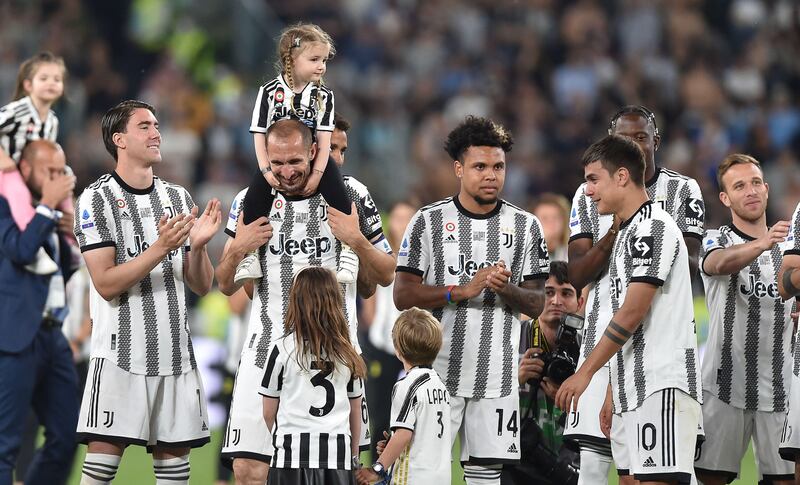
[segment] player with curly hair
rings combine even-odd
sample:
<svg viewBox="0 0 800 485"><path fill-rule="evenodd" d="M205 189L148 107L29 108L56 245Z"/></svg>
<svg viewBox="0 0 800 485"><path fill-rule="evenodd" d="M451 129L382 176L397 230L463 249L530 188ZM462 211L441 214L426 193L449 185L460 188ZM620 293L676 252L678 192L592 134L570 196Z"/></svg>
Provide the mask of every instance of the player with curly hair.
<svg viewBox="0 0 800 485"><path fill-rule="evenodd" d="M536 217L500 199L506 172L506 155L514 144L511 135L500 125L486 118L468 117L448 135L444 148L453 159L454 172L460 180L459 194L420 209L410 223L400 246L394 292L395 305L402 310L415 306L430 310L444 327L443 344L432 366L443 379L451 398L451 442L459 434L466 481L469 485L499 484L502 464L518 462L520 455L517 384L517 342L520 330L520 314L537 315L542 311L544 282L549 273L549 257L541 225Z"/></svg>

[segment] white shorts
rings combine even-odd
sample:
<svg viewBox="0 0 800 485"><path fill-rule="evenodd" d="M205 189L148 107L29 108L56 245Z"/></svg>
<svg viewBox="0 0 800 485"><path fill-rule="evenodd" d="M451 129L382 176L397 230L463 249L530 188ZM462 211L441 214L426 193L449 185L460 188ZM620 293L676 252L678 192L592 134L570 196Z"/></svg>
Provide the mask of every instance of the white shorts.
<svg viewBox="0 0 800 485"><path fill-rule="evenodd" d="M130 373L117 367L112 361L101 358L92 358L89 364L87 383L84 389L77 431L78 439L83 443L98 441L156 447L172 448L199 447L210 441L206 403L201 377L197 369L175 376L148 376Z"/></svg>
<svg viewBox="0 0 800 485"><path fill-rule="evenodd" d="M695 467L697 471L726 477L728 484L738 477L741 461L752 438L757 459L760 480L794 480L794 463L783 460L778 453L779 441L774 438L780 435L785 421L785 412L748 411L736 408L720 400L710 392L704 392L704 400L702 407L705 425L707 429L706 438L695 461Z"/></svg>
<svg viewBox="0 0 800 485"><path fill-rule="evenodd" d="M508 396L494 399L473 399L454 396L450 396L451 408L451 447L454 443L456 436L460 437L462 463L468 462L474 465L517 464L520 459L520 441L519 398L516 391Z"/></svg>
<svg viewBox="0 0 800 485"><path fill-rule="evenodd" d="M701 405L680 389L670 388L655 392L646 398L642 405L631 411L621 413L621 420L616 415L612 425L612 445L615 460L624 465L623 453L627 453L629 471L637 481L676 481L681 484L691 483L694 477L694 458L701 412ZM623 449L616 447L614 443L620 439L625 444ZM623 429L615 429L614 424L618 419ZM624 432L624 436L619 436L619 432Z"/></svg>
<svg viewBox="0 0 800 485"><path fill-rule="evenodd" d="M792 374L791 380L789 404L789 409L786 414L780 437L779 452L782 458L788 462L794 462L800 458L800 378Z"/></svg>
<svg viewBox="0 0 800 485"><path fill-rule="evenodd" d="M256 353L252 351L245 351L242 356L236 376L226 430L221 453L221 460L224 465L231 467L233 459L244 458L270 463L273 452L272 434L269 430L263 417L263 397L258 393L264 374L265 370L255 364ZM371 439L366 401L362 401L362 424L361 437L359 443L362 450L369 448Z"/></svg>
<svg viewBox="0 0 800 485"><path fill-rule="evenodd" d="M236 375L225 435L221 452L221 460L226 466L230 467L234 458L244 458L257 460L269 464L273 453L272 435L268 428L263 416L263 397L258 393L263 379L265 370L255 364L256 351L245 351L242 355Z"/></svg>
<svg viewBox="0 0 800 485"><path fill-rule="evenodd" d="M627 438L625 434L625 428L621 414L614 414L612 417L612 422L610 434L610 442L612 453L612 457L619 476L626 476L631 474L630 467L630 455L627 444Z"/></svg>
<svg viewBox="0 0 800 485"><path fill-rule="evenodd" d="M605 365L595 373L586 389L580 397L577 411L572 411L568 414L563 435L567 438L575 440L582 446L586 444L595 449L592 445L608 446L610 440L601 432L599 416L606 397L609 380L609 368Z"/></svg>

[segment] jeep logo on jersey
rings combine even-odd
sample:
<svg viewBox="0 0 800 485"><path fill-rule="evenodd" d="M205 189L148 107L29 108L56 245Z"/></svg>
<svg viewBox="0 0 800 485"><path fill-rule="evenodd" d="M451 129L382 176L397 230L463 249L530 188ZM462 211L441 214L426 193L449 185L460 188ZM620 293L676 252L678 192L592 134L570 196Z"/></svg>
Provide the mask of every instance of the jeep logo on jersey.
<svg viewBox="0 0 800 485"><path fill-rule="evenodd" d="M649 266L652 262L652 252L654 244L652 236L640 236L638 237L634 237L631 242L631 252L633 266Z"/></svg>
<svg viewBox="0 0 800 485"><path fill-rule="evenodd" d="M275 255L287 254L293 256L302 253L316 258L320 258L332 249L332 243L329 237L317 237L315 238L307 237L297 240L298 239L287 238L286 234L280 233L277 239L277 244L270 244L269 247L270 252Z"/></svg>
<svg viewBox="0 0 800 485"><path fill-rule="evenodd" d="M741 293L746 296L750 296L752 295L758 298L762 298L766 296L775 299L779 299L780 297L777 283L774 282L767 284L760 280L757 280L754 275L749 274L747 283L739 286Z"/></svg>
<svg viewBox="0 0 800 485"><path fill-rule="evenodd" d="M463 274L465 274L471 278L476 274L478 270L492 265L493 263L486 261L479 263L472 260L467 260L464 254L459 254L458 268L451 265L448 266L448 271L451 275L456 276Z"/></svg>
<svg viewBox="0 0 800 485"><path fill-rule="evenodd" d="M298 106L293 109L287 105L275 106L274 120L284 119L290 117L295 118L310 127L312 127L318 111L312 107L308 107Z"/></svg>
<svg viewBox="0 0 800 485"><path fill-rule="evenodd" d="M704 204L701 199L689 198L684 202L685 210L685 221L687 225L694 226L699 226L703 224L704 216Z"/></svg>
<svg viewBox="0 0 800 485"><path fill-rule="evenodd" d="M140 255L150 247L149 243L140 235L134 235L134 249L126 248L127 256L132 259L137 257ZM177 254L178 250L177 249L170 251L167 256L170 261L173 257Z"/></svg>

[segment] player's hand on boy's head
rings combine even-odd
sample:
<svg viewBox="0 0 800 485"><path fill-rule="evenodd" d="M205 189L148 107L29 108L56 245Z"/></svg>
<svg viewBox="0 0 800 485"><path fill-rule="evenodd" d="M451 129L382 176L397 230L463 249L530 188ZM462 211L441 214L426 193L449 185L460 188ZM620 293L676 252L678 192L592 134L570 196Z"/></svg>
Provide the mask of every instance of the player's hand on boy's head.
<svg viewBox="0 0 800 485"><path fill-rule="evenodd" d="M245 252L249 252L255 250L268 242L273 233L273 229L267 218L263 216L248 224L244 223L244 210L238 220L234 243L240 246Z"/></svg>
<svg viewBox="0 0 800 485"><path fill-rule="evenodd" d="M192 210L192 216L196 218L193 228L190 232L191 244L196 247L204 247L208 242L216 233L222 221L221 206L219 199L214 198L208 202L202 214L198 217L199 208L196 205Z"/></svg>
<svg viewBox="0 0 800 485"><path fill-rule="evenodd" d="M353 246L359 239L362 235L360 231L360 227L357 209L355 203L351 203L351 213L348 215L338 210L331 206L327 207L328 223L335 238L344 243Z"/></svg>
<svg viewBox="0 0 800 485"><path fill-rule="evenodd" d="M159 221L158 228L159 237L155 244L160 244L170 251L176 250L184 244L190 233L193 227L195 220L194 215L181 213L169 219L165 213Z"/></svg>

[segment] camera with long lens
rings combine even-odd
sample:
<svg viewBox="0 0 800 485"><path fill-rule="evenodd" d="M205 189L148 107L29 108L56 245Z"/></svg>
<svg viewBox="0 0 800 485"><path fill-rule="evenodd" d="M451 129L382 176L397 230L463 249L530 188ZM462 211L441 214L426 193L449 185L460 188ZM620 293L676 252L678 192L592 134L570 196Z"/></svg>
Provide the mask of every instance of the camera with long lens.
<svg viewBox="0 0 800 485"><path fill-rule="evenodd" d="M583 327L584 317L571 313L563 313L556 336L556 347L552 352L537 355L544 363L542 376L547 377L556 384L560 384L575 373L580 351L580 331Z"/></svg>

